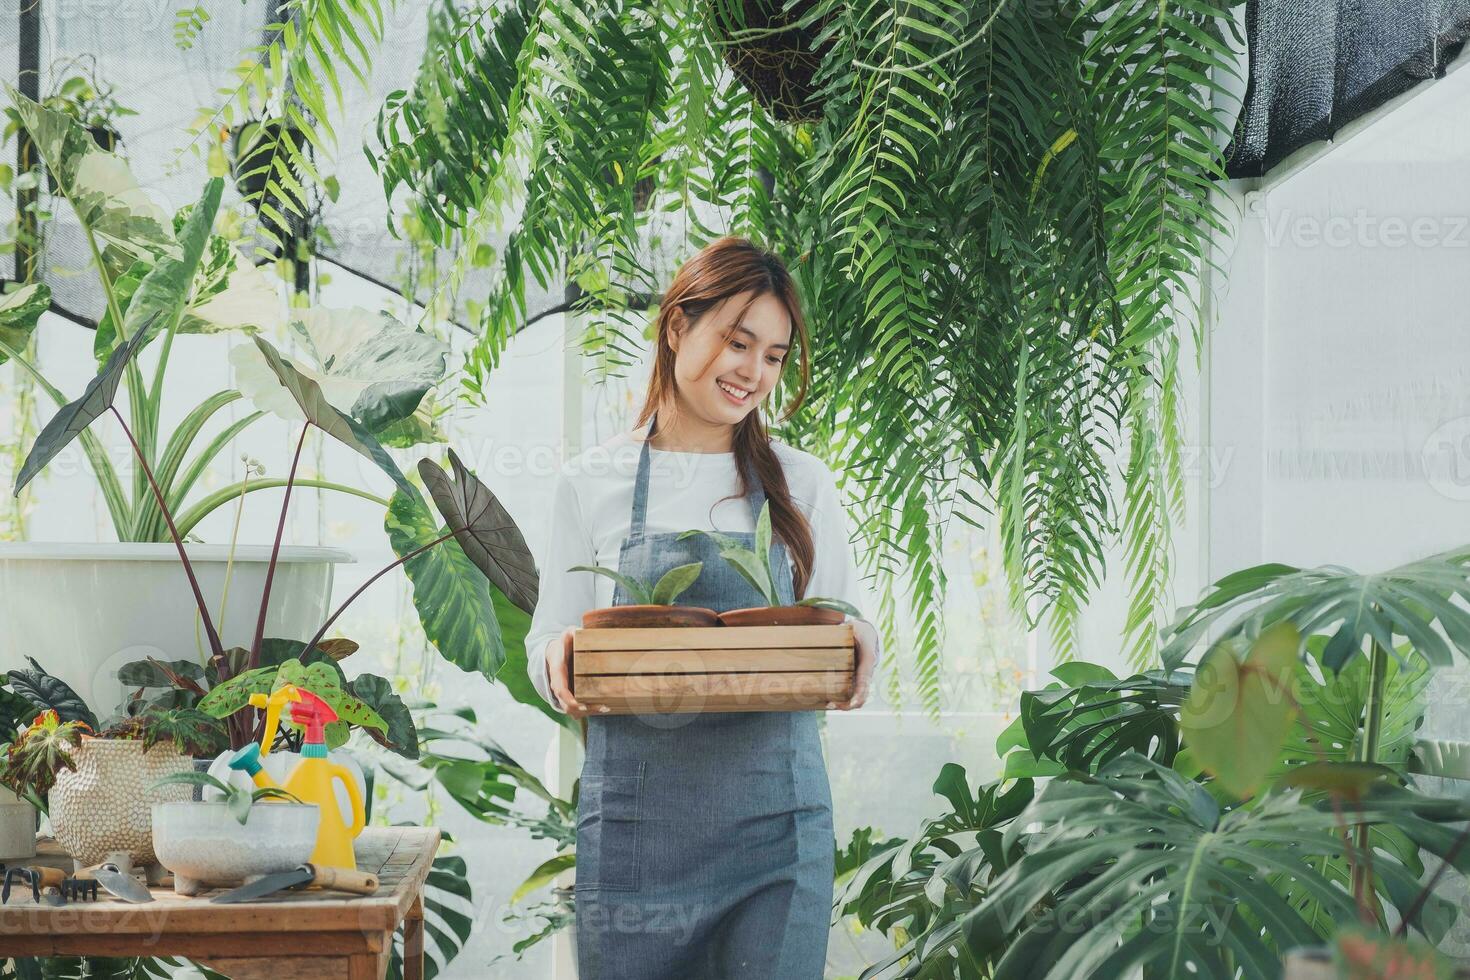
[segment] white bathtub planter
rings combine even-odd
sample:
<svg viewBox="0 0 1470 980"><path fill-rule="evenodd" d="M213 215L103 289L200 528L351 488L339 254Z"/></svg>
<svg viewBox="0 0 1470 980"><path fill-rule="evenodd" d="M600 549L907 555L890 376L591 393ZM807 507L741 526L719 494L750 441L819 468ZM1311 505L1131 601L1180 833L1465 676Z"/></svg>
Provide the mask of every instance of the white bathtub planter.
<svg viewBox="0 0 1470 980"><path fill-rule="evenodd" d="M104 715L123 699L125 690L116 677L117 668L152 655L161 660L198 660L209 652L208 642L197 630L198 611L173 543L78 544L0 543L0 652L0 671L21 665L18 651L35 657ZM335 548L282 546L266 622L268 636L308 636L327 615L335 564L354 561L347 552ZM226 611L217 627L226 647L251 644L271 550L269 546L237 546L235 551ZM185 548L205 599L216 605L223 596L229 545L186 544Z"/></svg>
<svg viewBox="0 0 1470 980"><path fill-rule="evenodd" d="M37 811L32 804L5 787L0 785L0 863L35 857L36 851Z"/></svg>
<svg viewBox="0 0 1470 980"><path fill-rule="evenodd" d="M321 809L315 804L303 803L278 788L261 788L248 791L226 785L204 773L193 772L164 779L161 784L195 783L223 796L218 800L156 803L152 812L154 847L160 863L173 873L175 892L189 897L211 888L237 886L265 875L289 870L309 860L315 848Z"/></svg>

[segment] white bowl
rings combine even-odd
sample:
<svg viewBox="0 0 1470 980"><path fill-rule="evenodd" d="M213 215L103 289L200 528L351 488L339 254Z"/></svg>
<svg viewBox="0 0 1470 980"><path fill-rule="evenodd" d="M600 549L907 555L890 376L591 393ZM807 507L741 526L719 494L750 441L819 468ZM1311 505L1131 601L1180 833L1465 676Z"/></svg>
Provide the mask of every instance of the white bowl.
<svg viewBox="0 0 1470 980"><path fill-rule="evenodd" d="M187 802L155 803L152 812L153 846L160 863L174 874L174 888L179 894L194 895L209 888L235 886L264 875L286 871L308 861L315 847L321 811L316 804L259 801L252 806L247 824L240 825L225 802Z"/></svg>

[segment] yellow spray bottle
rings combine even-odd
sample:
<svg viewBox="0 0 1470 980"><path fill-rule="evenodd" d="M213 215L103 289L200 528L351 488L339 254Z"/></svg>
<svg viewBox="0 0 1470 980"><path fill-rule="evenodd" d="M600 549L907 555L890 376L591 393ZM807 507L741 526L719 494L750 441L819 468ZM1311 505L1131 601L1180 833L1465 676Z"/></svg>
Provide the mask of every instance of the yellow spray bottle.
<svg viewBox="0 0 1470 980"><path fill-rule="evenodd" d="M316 803L321 810L316 846L309 861L314 865L356 869L353 840L366 824L363 799L350 770L329 760L325 737L325 725L337 720L337 714L325 701L309 690L297 688L298 699L290 705L291 721L305 728L301 758L281 788L307 803ZM247 771L258 786L275 786L274 782L260 764L260 745L252 743L237 752L229 762L230 768ZM339 779L345 786L351 806L351 820L343 818L334 785Z"/></svg>
<svg viewBox="0 0 1470 980"><path fill-rule="evenodd" d="M276 787L276 783L264 769L260 760L270 752L278 730L281 711L288 702L299 702L302 696L293 684L285 684L269 695L258 693L250 696L249 703L253 707L266 709L266 725L260 744L251 743L236 752L229 761L229 768L246 772L258 787Z"/></svg>

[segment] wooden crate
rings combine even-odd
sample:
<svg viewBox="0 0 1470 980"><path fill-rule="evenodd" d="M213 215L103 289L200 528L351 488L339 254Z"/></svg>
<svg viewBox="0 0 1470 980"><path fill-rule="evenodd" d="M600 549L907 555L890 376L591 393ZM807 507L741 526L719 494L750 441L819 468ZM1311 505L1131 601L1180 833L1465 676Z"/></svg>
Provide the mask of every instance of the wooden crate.
<svg viewBox="0 0 1470 980"><path fill-rule="evenodd" d="M838 625L597 629L579 628L574 635L571 671L573 695L595 714L824 710L828 702L847 700L854 691L855 645L851 624Z"/></svg>

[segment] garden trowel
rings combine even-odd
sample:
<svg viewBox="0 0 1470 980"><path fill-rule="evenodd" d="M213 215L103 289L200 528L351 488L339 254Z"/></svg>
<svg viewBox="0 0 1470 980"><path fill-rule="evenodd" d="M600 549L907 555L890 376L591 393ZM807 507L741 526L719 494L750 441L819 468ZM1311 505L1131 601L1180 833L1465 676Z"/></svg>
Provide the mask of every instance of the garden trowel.
<svg viewBox="0 0 1470 980"><path fill-rule="evenodd" d="M303 864L289 871L266 875L248 884L213 897L210 901L216 903L236 903L265 897L280 891L314 886L364 895L374 895L379 885L379 878L374 874L337 867Z"/></svg>

